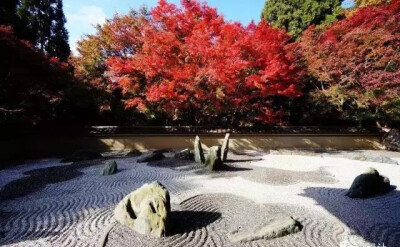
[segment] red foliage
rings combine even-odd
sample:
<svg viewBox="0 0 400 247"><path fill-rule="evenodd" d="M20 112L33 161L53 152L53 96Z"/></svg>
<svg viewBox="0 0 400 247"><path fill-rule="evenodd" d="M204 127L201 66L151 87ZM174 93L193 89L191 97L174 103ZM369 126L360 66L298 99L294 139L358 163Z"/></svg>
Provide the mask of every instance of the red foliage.
<svg viewBox="0 0 400 247"><path fill-rule="evenodd" d="M0 26L0 80L1 84L0 97L0 117L8 117L9 113L20 113L30 120L35 121L42 119L49 119L53 118L53 107L59 103L63 97L63 89L68 85L69 73L69 67L67 63L62 63L56 58L49 58L36 50L29 42L20 40L13 34L12 27ZM5 121L2 118L0 122Z"/></svg>
<svg viewBox="0 0 400 247"><path fill-rule="evenodd" d="M270 105L270 99L275 96L295 97L301 95L298 83L303 71L296 63L298 59L298 44L289 42L290 37L285 33L263 22L257 25L252 23L247 28L237 23L226 22L215 9L196 1L182 0L182 9L161 0L151 12L151 18L142 22L133 29L122 34L134 39L123 45L133 51L130 56L111 56L107 62L111 76L111 81L118 84L128 98L126 102L127 107L135 107L144 112L154 109L168 114L176 119L183 117L199 119L218 116L224 116L234 119L241 116L247 121L258 120L265 122L275 122L275 114Z"/></svg>
<svg viewBox="0 0 400 247"><path fill-rule="evenodd" d="M329 84L335 91L327 89L321 92L329 97L333 103L339 105L352 100L356 107L369 110L372 114L376 111L391 111L390 107L399 103L400 87L400 0L394 0L389 4L384 4L362 8L348 18L338 22L324 30L312 27L307 30L302 38L302 45L308 64L310 72L320 80Z"/></svg>

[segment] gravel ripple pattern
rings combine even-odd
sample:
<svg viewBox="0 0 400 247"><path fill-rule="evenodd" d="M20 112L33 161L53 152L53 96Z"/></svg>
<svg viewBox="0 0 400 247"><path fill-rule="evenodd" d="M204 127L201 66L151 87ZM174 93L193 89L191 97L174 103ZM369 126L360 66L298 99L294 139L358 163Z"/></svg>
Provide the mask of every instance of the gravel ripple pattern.
<svg viewBox="0 0 400 247"><path fill-rule="evenodd" d="M400 185L400 166L383 163L360 161L325 155L273 154L258 152L243 152L229 155L226 170L211 174L190 161L176 161L170 153L165 160L146 164L138 164L135 158L115 158L120 172L110 176L101 176L100 172L104 164L104 160L67 164L60 164L58 159L39 161L30 161L21 166L0 170L0 246L98 246L101 238L109 231L105 246L317 246L369 246L373 244L394 247L400 243L400 194L398 188L385 195L365 200L350 199L344 195L355 177L369 166L373 166L381 173L389 177L393 185ZM115 223L113 216L113 208L124 196L142 185L157 180L166 186L171 195L172 210L170 232L166 238L156 239L138 234L127 228ZM272 240L259 240L242 244L233 244L228 240L231 234L260 226L281 215L291 215L305 226L299 233ZM32 182L40 182L40 186L29 186ZM21 187L21 183L29 183Z"/></svg>

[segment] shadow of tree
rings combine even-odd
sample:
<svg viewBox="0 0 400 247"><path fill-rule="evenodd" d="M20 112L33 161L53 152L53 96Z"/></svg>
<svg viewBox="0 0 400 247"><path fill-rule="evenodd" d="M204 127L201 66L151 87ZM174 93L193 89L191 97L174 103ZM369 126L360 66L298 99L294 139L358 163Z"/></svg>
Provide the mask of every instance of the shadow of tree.
<svg viewBox="0 0 400 247"><path fill-rule="evenodd" d="M240 167L232 166L224 164L221 168L221 169L216 172L233 172L246 171L250 171L254 169L244 167Z"/></svg>
<svg viewBox="0 0 400 247"><path fill-rule="evenodd" d="M206 168L208 167L203 166L202 169L197 170L194 172L198 175L210 175L211 178L228 177L234 176L235 175L230 173L251 171L254 169L243 167L237 166L233 166L224 164L219 170L212 171L208 169Z"/></svg>
<svg viewBox="0 0 400 247"><path fill-rule="evenodd" d="M168 230L167 235L170 236L178 234L182 234L191 232L200 229L209 225L221 218L221 213L217 212L197 211L172 211L170 216L170 220L168 222Z"/></svg>
<svg viewBox="0 0 400 247"><path fill-rule="evenodd" d="M182 171L188 171L192 170L196 172L195 173L200 175L205 174L212 174L226 172L232 172L247 171L254 170L250 168L249 168L231 165L228 165L224 164L220 170L216 171L208 171L204 164L200 164L193 161L183 160L172 158L165 158L165 159L158 161L148 162L147 165L151 167L155 167L168 168L175 170ZM242 162L246 162L244 159Z"/></svg>
<svg viewBox="0 0 400 247"><path fill-rule="evenodd" d="M147 163L147 166L153 167L168 168L173 169L177 169L181 167L185 167L200 168L196 162L188 160L183 160L172 158L164 158L164 159L156 161L152 161Z"/></svg>
<svg viewBox="0 0 400 247"><path fill-rule="evenodd" d="M99 160L90 161L78 162L66 165L37 169L25 172L23 174L28 176L13 181L5 185L0 192L0 201L5 201L15 199L19 197L25 196L35 192L43 188L48 184L58 183L70 180L75 178L83 174L80 170L81 169L92 166L101 164L104 161Z"/></svg>
<svg viewBox="0 0 400 247"><path fill-rule="evenodd" d="M256 161L260 161L264 159L261 158L257 158L259 159L228 159L225 161L223 162L228 163L242 163Z"/></svg>
<svg viewBox="0 0 400 247"><path fill-rule="evenodd" d="M332 188L308 187L301 196L312 198L318 203L366 240L376 245L391 247L395 247L399 246L400 240L400 192L395 190L383 195L366 199L352 199L346 196L347 189Z"/></svg>
<svg viewBox="0 0 400 247"><path fill-rule="evenodd" d="M0 211L0 221L3 225L3 228L7 223L13 225L11 222L18 224L18 227L12 227L4 231L0 231L0 246L11 244L15 244L18 246L26 245L25 241L32 240L36 240L47 237L55 236L59 235L62 231L51 229L33 229L23 224L21 224L19 220L16 220L17 216L26 215L27 212L10 212ZM37 225L41 225L45 222L41 221L37 221ZM20 227L27 230L23 231L22 235Z"/></svg>

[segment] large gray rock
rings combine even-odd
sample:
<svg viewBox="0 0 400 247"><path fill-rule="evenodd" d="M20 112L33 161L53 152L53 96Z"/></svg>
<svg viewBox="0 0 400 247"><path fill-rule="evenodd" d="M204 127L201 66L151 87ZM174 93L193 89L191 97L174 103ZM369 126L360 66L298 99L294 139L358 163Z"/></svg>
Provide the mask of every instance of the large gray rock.
<svg viewBox="0 0 400 247"><path fill-rule="evenodd" d="M185 149L179 152L175 153L174 158L184 160L192 160L194 159L194 155L192 151L189 149Z"/></svg>
<svg viewBox="0 0 400 247"><path fill-rule="evenodd" d="M231 242L244 242L256 240L263 239L267 240L281 237L301 231L303 227L300 223L289 216L278 219L276 219L259 229L254 230L254 229L242 233L238 233L230 236Z"/></svg>
<svg viewBox="0 0 400 247"><path fill-rule="evenodd" d="M197 136L196 136L194 144L194 152L195 160L197 163L201 163L204 164L205 160L204 153L203 151L201 142L199 137Z"/></svg>
<svg viewBox="0 0 400 247"><path fill-rule="evenodd" d="M221 157L222 161L226 161L228 152L229 150L229 139L230 135L228 132L225 136L221 151L221 155L222 155Z"/></svg>
<svg viewBox="0 0 400 247"><path fill-rule="evenodd" d="M160 237L165 236L167 229L166 230L167 221L171 211L169 193L161 183L157 182L154 182L150 184L145 184L140 188L126 196L116 207L114 211L114 217L119 223L132 229L139 233L156 237Z"/></svg>
<svg viewBox="0 0 400 247"><path fill-rule="evenodd" d="M221 147L219 146L214 146L210 148L209 151L205 164L208 169L213 171L217 170L221 170L223 163L221 159Z"/></svg>
<svg viewBox="0 0 400 247"><path fill-rule="evenodd" d="M136 161L139 163L149 162L156 161L166 158L165 157L162 153L149 153L144 155L143 155Z"/></svg>
<svg viewBox="0 0 400 247"><path fill-rule="evenodd" d="M111 160L106 162L104 167L101 173L103 176L106 175L110 175L115 174L118 170L116 161Z"/></svg>
<svg viewBox="0 0 400 247"><path fill-rule="evenodd" d="M68 156L61 160L61 163L72 162L76 162L89 160L100 159L104 157L99 153L94 151L78 151Z"/></svg>
<svg viewBox="0 0 400 247"><path fill-rule="evenodd" d="M390 181L387 177L381 176L377 170L373 168L368 168L364 173L356 177L346 195L351 198L366 198L386 193L391 190Z"/></svg>
<svg viewBox="0 0 400 247"><path fill-rule="evenodd" d="M399 130L395 129L391 129L390 131L383 136L383 141L382 139L383 144L387 150L396 151L400 152L400 134Z"/></svg>

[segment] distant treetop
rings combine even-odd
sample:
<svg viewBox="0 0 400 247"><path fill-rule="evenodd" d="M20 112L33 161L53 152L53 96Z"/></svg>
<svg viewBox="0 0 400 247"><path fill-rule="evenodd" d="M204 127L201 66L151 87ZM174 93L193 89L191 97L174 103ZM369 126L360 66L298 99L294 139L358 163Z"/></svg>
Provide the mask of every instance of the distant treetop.
<svg viewBox="0 0 400 247"><path fill-rule="evenodd" d="M372 5L376 5L382 3L389 2L392 0L356 0L354 1L356 6L359 7L367 6Z"/></svg>
<svg viewBox="0 0 400 247"><path fill-rule="evenodd" d="M317 25L328 23L329 24L342 17L343 13L343 9L341 6L343 0L322 0L318 1L312 0L269 0L266 2L261 16L268 22L279 28L285 29L290 34L295 37L296 37L309 26L314 24Z"/></svg>

